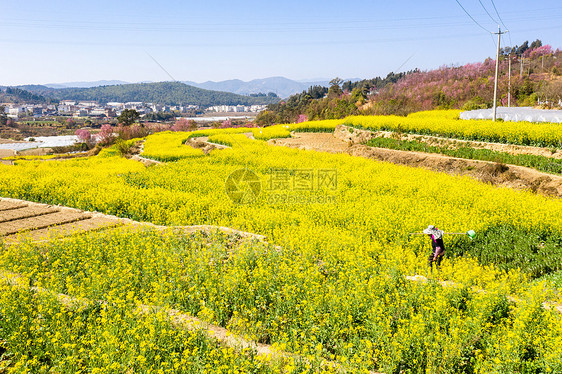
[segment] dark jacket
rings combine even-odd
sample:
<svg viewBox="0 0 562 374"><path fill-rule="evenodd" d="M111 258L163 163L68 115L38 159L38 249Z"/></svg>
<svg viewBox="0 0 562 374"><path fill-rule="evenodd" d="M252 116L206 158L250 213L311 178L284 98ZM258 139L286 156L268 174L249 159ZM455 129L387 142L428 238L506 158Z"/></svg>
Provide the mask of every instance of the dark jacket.
<svg viewBox="0 0 562 374"><path fill-rule="evenodd" d="M435 256L437 255L438 256L442 254L445 250L443 239L444 238L435 239L433 235L431 235L431 242L433 250L433 255Z"/></svg>

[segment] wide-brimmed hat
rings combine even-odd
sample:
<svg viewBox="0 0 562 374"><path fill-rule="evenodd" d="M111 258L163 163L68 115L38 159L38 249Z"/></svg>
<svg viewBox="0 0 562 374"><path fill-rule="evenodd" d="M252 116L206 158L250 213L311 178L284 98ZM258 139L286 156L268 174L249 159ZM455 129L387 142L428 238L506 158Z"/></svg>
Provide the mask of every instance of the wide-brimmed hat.
<svg viewBox="0 0 562 374"><path fill-rule="evenodd" d="M442 237L444 232L443 231L438 229L434 226L433 225L429 225L426 229L423 230L423 233L429 235L433 235L435 239L438 239Z"/></svg>

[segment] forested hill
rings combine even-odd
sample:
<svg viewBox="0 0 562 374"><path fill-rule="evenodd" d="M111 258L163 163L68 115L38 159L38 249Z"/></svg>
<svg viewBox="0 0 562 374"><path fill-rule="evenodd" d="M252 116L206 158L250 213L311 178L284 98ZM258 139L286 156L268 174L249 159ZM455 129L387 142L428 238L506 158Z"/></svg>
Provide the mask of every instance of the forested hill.
<svg viewBox="0 0 562 374"><path fill-rule="evenodd" d="M36 104L40 104L51 103L51 100L37 93L30 92L30 91L19 88L13 87L0 87L0 103L13 103L18 104L23 103Z"/></svg>
<svg viewBox="0 0 562 374"><path fill-rule="evenodd" d="M102 103L113 102L146 102L170 105L199 105L205 107L217 105L244 105L269 104L278 102L279 98L273 95L262 95L246 96L225 92L207 90L191 86L178 82L159 82L157 83L147 83L116 85L87 88L66 88L56 89L43 86L20 86L26 90L56 100L94 101Z"/></svg>

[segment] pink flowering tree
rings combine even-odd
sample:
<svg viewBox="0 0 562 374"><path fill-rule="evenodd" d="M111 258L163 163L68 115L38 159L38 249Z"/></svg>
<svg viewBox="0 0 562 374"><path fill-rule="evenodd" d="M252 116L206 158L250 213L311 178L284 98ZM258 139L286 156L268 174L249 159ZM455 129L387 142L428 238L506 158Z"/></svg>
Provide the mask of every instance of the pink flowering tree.
<svg viewBox="0 0 562 374"><path fill-rule="evenodd" d="M78 138L80 142L89 144L92 140L92 136L90 132L88 130L84 129L80 129L76 130L75 134Z"/></svg>
<svg viewBox="0 0 562 374"><path fill-rule="evenodd" d="M547 56L552 55L553 51L552 52L552 47L549 45L545 45L532 49L530 49L524 52L523 57L528 58L533 58L531 59L537 58L543 56Z"/></svg>
<svg viewBox="0 0 562 374"><path fill-rule="evenodd" d="M114 138L114 130L112 126L108 124L101 125L101 129L97 136L98 143L102 145L107 145L112 143Z"/></svg>
<svg viewBox="0 0 562 374"><path fill-rule="evenodd" d="M172 131L188 131L188 129L189 123L188 125L188 120L184 118L181 118L177 120L171 128Z"/></svg>
<svg viewBox="0 0 562 374"><path fill-rule="evenodd" d="M180 118L182 119L177 120L171 128L172 131L193 131L197 129L198 128L197 123L193 120L188 120L184 118Z"/></svg>

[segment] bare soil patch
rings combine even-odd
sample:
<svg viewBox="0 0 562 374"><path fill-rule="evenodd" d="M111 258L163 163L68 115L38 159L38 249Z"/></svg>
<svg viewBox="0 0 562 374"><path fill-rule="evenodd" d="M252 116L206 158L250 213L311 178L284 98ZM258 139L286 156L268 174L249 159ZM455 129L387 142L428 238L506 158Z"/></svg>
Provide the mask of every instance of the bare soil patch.
<svg viewBox="0 0 562 374"><path fill-rule="evenodd" d="M218 149L222 149L229 148L226 146L221 144L213 143L212 143L208 141L209 137L197 137L193 138L190 138L184 143L194 148L200 149L206 154L210 153L213 150Z"/></svg>
<svg viewBox="0 0 562 374"><path fill-rule="evenodd" d="M14 150L8 149L0 149L0 158L10 157L18 155L16 154L18 153Z"/></svg>
<svg viewBox="0 0 562 374"><path fill-rule="evenodd" d="M43 229L48 227L77 221L89 218L89 216L79 213L56 211L55 212L37 216L0 223L0 236L5 236L29 230L34 230Z"/></svg>
<svg viewBox="0 0 562 374"><path fill-rule="evenodd" d="M162 162L150 159L145 158L139 155L134 155L130 158L133 160L140 162L145 166L147 167L155 165L162 164Z"/></svg>
<svg viewBox="0 0 562 374"><path fill-rule="evenodd" d="M466 175L489 184L527 190L547 196L556 197L562 197L562 177L540 172L533 169L519 166L502 164L484 161L462 159L433 154L427 154L419 152L412 152L370 147L362 145L353 145L349 153L353 155L368 158L410 166L421 167L432 170L455 175Z"/></svg>
<svg viewBox="0 0 562 374"><path fill-rule="evenodd" d="M6 210L15 209L27 206L28 205L22 202L17 202L0 200L0 212Z"/></svg>
<svg viewBox="0 0 562 374"><path fill-rule="evenodd" d="M18 155L25 156L45 156L53 153L53 149L51 148L30 148L32 149L23 150L18 152Z"/></svg>
<svg viewBox="0 0 562 374"><path fill-rule="evenodd" d="M10 235L4 238L6 243L10 244L26 240L39 241L49 240L53 238L58 238L88 231L94 231L116 226L120 224L118 220L101 217L95 217L65 224L61 224L41 229L23 232Z"/></svg>
<svg viewBox="0 0 562 374"><path fill-rule="evenodd" d="M0 212L0 223L12 221L27 218L38 216L46 214L58 212L58 209L55 209L47 207L31 207L22 207L14 209L4 211Z"/></svg>
<svg viewBox="0 0 562 374"><path fill-rule="evenodd" d="M347 126L339 125L334 132L334 137L354 144L363 143L373 138L391 138L404 141L419 141L428 144L429 146L444 147L451 149L457 149L462 147L466 147L478 149L486 149L498 152L503 152L514 155L534 155L558 159L562 159L562 150L553 148L515 145L513 144L495 143L446 138L434 136L423 135L393 132L394 131L373 131L354 128Z"/></svg>
<svg viewBox="0 0 562 374"><path fill-rule="evenodd" d="M161 226L146 222L140 222L96 212L89 212L62 206L55 206L15 199L0 197L0 239L9 244L15 244L23 240L42 241L55 237L64 237L96 230L101 230L121 225L127 225L132 228L139 227L149 227L159 230L165 230L170 229L185 233L203 232L211 234L217 231L236 236L242 239L252 239L264 242L265 236L242 231L227 227L208 225L180 226Z"/></svg>
<svg viewBox="0 0 562 374"><path fill-rule="evenodd" d="M283 146L305 150L313 150L334 153L346 153L349 147L348 143L334 137L333 133L313 133L305 132L303 133L293 133L291 138L286 138L272 139L267 142L270 144Z"/></svg>

